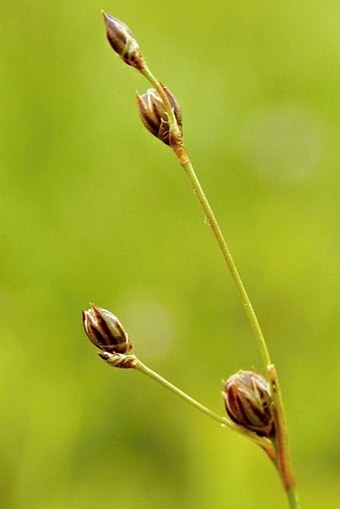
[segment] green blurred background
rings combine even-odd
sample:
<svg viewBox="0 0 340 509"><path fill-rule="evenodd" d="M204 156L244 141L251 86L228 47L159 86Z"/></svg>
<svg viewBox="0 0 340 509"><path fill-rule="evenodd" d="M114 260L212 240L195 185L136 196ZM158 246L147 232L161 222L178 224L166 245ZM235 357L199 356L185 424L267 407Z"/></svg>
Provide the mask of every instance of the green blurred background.
<svg viewBox="0 0 340 509"><path fill-rule="evenodd" d="M110 369L98 357L82 331L80 312L90 301L116 312L129 332L137 354L148 364L215 411L224 414L220 381L239 369L262 368L259 354L226 269L194 196L171 151L144 130L136 112L134 93L149 88L142 78L116 58L105 40L101 8L124 20L132 28L154 73L174 91L183 108L186 145L222 226L255 307L281 378L301 499L305 508L340 508L340 420L339 265L340 5L335 1L141 1L1 0L0 25L0 117L1 238L0 469L0 507L6 509L137 509L287 508L277 475L263 453L246 440L223 429L139 373Z"/></svg>

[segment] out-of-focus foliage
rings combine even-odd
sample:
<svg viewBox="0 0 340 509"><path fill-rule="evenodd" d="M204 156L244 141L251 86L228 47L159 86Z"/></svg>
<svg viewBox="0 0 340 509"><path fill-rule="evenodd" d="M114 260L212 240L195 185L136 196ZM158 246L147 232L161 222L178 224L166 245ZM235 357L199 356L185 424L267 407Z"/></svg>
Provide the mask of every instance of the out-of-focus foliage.
<svg viewBox="0 0 340 509"><path fill-rule="evenodd" d="M116 313L128 331L136 352L144 361L217 412L224 413L221 380L239 369L262 368L254 341L222 259L191 190L169 149L145 132L135 109L135 89L142 93L148 86L143 79L114 56L105 39L101 8L124 20L133 30L153 71L171 88L182 105L186 145L223 228L256 309L281 378L302 503L310 509L337 508L340 504L340 416L339 267L340 7L338 1L171 1L136 0L129 2L4 0L0 1L0 222L1 318L0 393L0 507L7 509L137 509L286 508L286 501L275 472L263 453L245 440L221 428L140 374L111 369L101 361L81 330L81 311L91 301Z"/></svg>

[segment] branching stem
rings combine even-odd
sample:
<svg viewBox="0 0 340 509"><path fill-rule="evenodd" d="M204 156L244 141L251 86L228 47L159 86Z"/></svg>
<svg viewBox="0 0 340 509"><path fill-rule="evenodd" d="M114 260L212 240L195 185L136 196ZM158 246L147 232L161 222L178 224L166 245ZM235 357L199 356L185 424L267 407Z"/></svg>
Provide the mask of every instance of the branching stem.
<svg viewBox="0 0 340 509"><path fill-rule="evenodd" d="M198 179L193 166L184 146L180 127L177 123L176 116L160 81L155 77L146 64L140 52L139 46L133 35L126 25L115 18L103 13L107 29L107 35L112 48L127 64L135 67L149 82L156 90L161 98L166 115L162 116L162 121L168 122L169 134L167 142L173 150L179 163L185 172L204 212L206 219L212 230L237 290L241 302L257 343L270 382L275 430L275 439L271 440L261 437L241 426L236 426L226 418L216 414L195 400L146 366L134 356L121 359L119 354L112 356L109 352L101 356L109 363L118 367L117 362L123 362L120 367L133 367L155 380L176 394L188 403L208 416L223 425L240 432L259 444L267 453L278 469L291 509L300 509L295 488L295 478L289 448L287 430L281 393L277 374L274 366L271 361L268 349L254 309L245 288L230 251L214 213ZM133 364L126 365L127 360Z"/></svg>

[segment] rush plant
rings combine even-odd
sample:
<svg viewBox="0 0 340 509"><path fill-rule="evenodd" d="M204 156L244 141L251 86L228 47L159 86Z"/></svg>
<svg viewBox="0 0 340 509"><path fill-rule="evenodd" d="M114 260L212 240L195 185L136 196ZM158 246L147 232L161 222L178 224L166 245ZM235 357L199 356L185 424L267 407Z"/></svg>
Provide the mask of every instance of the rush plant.
<svg viewBox="0 0 340 509"><path fill-rule="evenodd" d="M139 44L129 28L121 21L103 11L108 42L117 55L128 65L134 68L145 77L151 86L143 95L137 95L137 106L141 120L148 131L173 150L177 160L187 176L211 228L237 291L262 357L264 368L264 376L254 371L241 371L230 376L224 384L223 396L227 415L219 416L148 367L132 352L132 347L127 334L117 317L105 309L92 305L88 310L83 312L83 322L85 333L93 344L101 350L99 354L110 366L127 369L134 369L143 373L172 391L188 403L225 427L246 437L262 448L277 470L282 482L291 509L299 509L295 479L288 441L287 429L278 375L270 356L266 342L253 307L214 213L201 186L183 142L181 109L173 93L155 77L144 60Z"/></svg>

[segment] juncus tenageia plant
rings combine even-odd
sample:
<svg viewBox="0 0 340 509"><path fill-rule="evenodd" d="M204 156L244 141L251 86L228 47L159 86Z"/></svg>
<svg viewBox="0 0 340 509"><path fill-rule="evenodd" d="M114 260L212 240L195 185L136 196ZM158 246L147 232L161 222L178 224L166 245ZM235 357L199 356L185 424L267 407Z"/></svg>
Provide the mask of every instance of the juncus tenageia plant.
<svg viewBox="0 0 340 509"><path fill-rule="evenodd" d="M84 329L91 342L102 351L98 354L111 366L128 369L135 369L147 375L169 389L190 404L224 426L247 437L262 448L277 469L291 509L299 509L299 505L295 485L295 478L289 450L287 431L282 399L277 372L271 358L256 315L217 220L197 177L183 142L182 116L179 104L173 93L152 74L142 55L140 47L131 30L121 21L103 11L107 38L113 50L126 64L134 68L146 78L152 87L143 94L137 96L137 106L142 122L148 131L173 150L179 163L184 170L193 188L215 237L237 290L262 357L267 378L254 371L240 371L226 380L222 394L225 402L226 416L219 416L146 366L132 351L132 346L124 329L117 317L105 309L92 305L90 309L83 312Z"/></svg>

